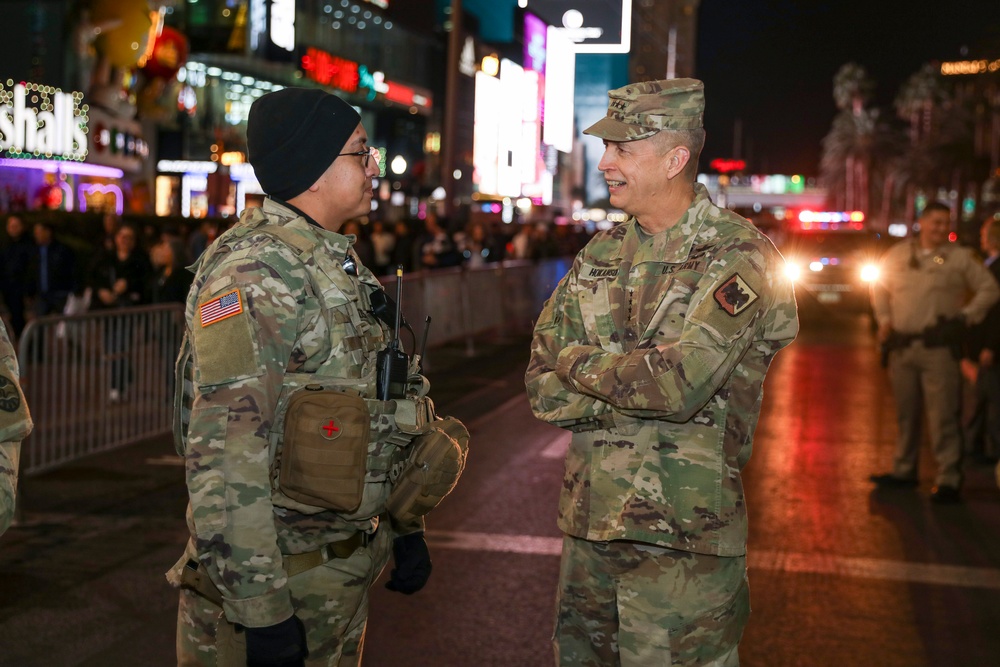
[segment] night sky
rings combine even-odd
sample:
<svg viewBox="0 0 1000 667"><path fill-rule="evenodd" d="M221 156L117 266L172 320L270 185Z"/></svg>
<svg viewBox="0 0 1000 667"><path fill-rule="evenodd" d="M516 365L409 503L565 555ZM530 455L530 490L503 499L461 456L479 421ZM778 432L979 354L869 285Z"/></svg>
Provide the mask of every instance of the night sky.
<svg viewBox="0 0 1000 667"><path fill-rule="evenodd" d="M701 0L699 15L696 76L705 82L707 142L702 161L703 169L712 158L733 156L735 119L742 118L743 158L749 160L748 172L817 175L823 136L828 132L836 109L832 95L832 79L840 66L852 60L864 66L876 83L874 104L895 117L892 102L901 84L926 62L1000 57L1000 0L978 0L945 2L888 0Z"/></svg>

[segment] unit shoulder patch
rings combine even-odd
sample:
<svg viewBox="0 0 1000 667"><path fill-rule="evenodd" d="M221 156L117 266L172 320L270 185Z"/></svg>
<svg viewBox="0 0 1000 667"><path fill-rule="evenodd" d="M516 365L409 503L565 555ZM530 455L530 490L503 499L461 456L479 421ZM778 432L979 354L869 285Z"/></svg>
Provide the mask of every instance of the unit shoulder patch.
<svg viewBox="0 0 1000 667"><path fill-rule="evenodd" d="M243 303L239 289L235 289L231 291L219 296L199 305L199 311L202 328L215 323L239 314L243 312Z"/></svg>
<svg viewBox="0 0 1000 667"><path fill-rule="evenodd" d="M736 317L760 298L737 272L730 277L714 292L714 299L725 312L732 317Z"/></svg>

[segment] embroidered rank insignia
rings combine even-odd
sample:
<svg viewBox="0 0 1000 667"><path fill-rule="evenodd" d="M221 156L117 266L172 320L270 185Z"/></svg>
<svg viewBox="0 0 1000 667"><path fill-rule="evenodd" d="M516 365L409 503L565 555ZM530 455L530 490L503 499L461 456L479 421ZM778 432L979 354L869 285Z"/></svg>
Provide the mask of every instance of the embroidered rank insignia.
<svg viewBox="0 0 1000 667"><path fill-rule="evenodd" d="M244 312L239 290L237 289L202 304L199 307L202 328L206 326Z"/></svg>
<svg viewBox="0 0 1000 667"><path fill-rule="evenodd" d="M715 291L714 298L723 310L733 317L737 316L755 302L759 297L737 273L732 276Z"/></svg>

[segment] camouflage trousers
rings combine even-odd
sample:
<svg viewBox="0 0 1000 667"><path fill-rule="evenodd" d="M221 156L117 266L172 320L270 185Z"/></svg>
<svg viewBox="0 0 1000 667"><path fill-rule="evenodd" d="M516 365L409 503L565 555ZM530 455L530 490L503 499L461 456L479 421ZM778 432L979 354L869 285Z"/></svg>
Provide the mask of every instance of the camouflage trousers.
<svg viewBox="0 0 1000 667"><path fill-rule="evenodd" d="M627 541L595 542L564 536L553 640L557 667L640 667L677 665L684 666L736 667L739 663L737 648L750 612L745 557L719 557L692 553Z"/></svg>
<svg viewBox="0 0 1000 667"><path fill-rule="evenodd" d="M310 655L306 667L353 667L360 665L369 605L369 588L379 575L389 559L391 544L391 530L379 530L374 541L366 547L361 547L348 558L337 558L289 578L289 584L295 613L302 621L305 627ZM178 667L216 667L216 638L218 624L226 622L221 608L189 589L181 589L178 614L176 643Z"/></svg>

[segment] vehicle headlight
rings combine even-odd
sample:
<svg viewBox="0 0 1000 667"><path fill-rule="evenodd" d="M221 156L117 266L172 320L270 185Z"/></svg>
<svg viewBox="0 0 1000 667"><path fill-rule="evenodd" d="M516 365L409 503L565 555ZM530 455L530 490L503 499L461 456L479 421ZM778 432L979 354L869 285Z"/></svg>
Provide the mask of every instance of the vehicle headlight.
<svg viewBox="0 0 1000 667"><path fill-rule="evenodd" d="M788 260L785 265L785 276L790 280L794 282L800 278L802 273L801 267L797 264Z"/></svg>
<svg viewBox="0 0 1000 667"><path fill-rule="evenodd" d="M880 273L879 267L874 264L867 264L862 267L860 274L862 281L867 282L874 282L878 280Z"/></svg>

